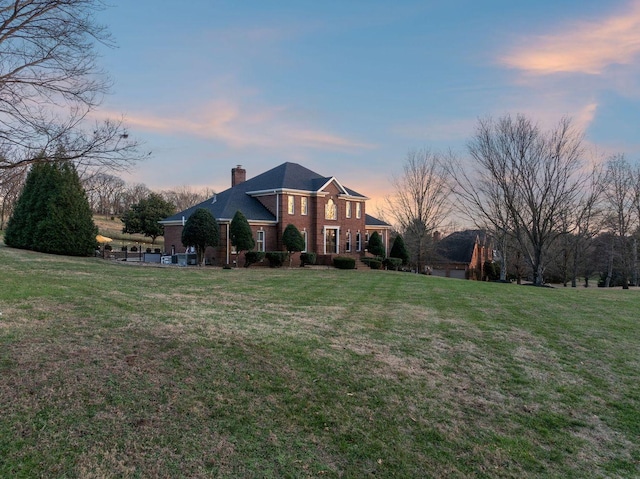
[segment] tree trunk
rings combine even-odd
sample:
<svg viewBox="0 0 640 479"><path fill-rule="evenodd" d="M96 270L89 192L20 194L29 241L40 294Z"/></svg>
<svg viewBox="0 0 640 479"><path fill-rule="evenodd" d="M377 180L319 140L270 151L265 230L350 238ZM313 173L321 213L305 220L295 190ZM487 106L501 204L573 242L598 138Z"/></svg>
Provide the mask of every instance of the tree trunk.
<svg viewBox="0 0 640 479"><path fill-rule="evenodd" d="M610 245L610 248L607 269L607 275L605 281L604 287L609 288L611 283L613 270L613 253L614 249L613 240L612 238Z"/></svg>

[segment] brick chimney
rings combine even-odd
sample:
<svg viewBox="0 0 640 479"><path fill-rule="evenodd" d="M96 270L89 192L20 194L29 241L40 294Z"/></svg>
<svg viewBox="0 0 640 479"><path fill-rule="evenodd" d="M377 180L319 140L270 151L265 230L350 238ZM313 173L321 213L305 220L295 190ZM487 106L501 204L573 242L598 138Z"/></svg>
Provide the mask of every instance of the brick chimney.
<svg viewBox="0 0 640 479"><path fill-rule="evenodd" d="M242 165L236 165L238 166L234 168L232 168L231 174L232 172L231 185L233 187L245 181L246 179L246 170L242 168Z"/></svg>

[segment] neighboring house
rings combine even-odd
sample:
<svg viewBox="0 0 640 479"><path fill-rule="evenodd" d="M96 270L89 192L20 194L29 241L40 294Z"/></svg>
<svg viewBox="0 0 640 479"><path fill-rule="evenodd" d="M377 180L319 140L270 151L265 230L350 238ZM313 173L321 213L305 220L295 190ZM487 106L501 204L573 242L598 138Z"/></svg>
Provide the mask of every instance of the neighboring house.
<svg viewBox="0 0 640 479"><path fill-rule="evenodd" d="M431 274L438 276L457 278L462 279L485 280L484 264L488 261L493 261L493 248L490 238L482 230L466 230L453 233L446 237L439 240L436 246L436 258L431 267Z"/></svg>
<svg viewBox="0 0 640 479"><path fill-rule="evenodd" d="M322 176L296 163L284 163L251 179L246 179L246 170L239 165L231 170L231 187L207 200L161 221L165 228L165 249L168 254L183 253L186 248L182 245L181 236L184 223L197 208L207 208L220 224L220 245L216 248L208 248L204 259L210 264L244 264L244 254L240 259L229 241L229 225L236 211L240 210L246 217L253 232L257 251L283 251L282 236L287 224L294 224L305 238L306 251L317 253L319 264L330 264L334 255L362 256L365 251L368 234L378 231L388 252L389 224L365 214L367 197L342 185L335 177ZM295 262L299 262L299 256L295 255Z"/></svg>

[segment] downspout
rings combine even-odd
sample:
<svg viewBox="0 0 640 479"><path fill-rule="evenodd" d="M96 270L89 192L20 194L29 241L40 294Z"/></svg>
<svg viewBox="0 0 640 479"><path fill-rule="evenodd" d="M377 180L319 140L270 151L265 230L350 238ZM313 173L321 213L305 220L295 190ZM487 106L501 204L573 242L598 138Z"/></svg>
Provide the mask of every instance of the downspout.
<svg viewBox="0 0 640 479"><path fill-rule="evenodd" d="M230 241L229 229L230 224L227 224L226 227L226 265L230 264L230 245L229 241Z"/></svg>

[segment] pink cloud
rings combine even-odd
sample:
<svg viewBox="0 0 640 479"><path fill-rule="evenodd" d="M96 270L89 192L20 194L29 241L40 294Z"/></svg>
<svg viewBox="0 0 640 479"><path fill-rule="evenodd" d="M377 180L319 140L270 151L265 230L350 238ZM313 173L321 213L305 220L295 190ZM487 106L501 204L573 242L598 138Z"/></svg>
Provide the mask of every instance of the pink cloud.
<svg viewBox="0 0 640 479"><path fill-rule="evenodd" d="M528 73L542 75L565 72L572 73L601 74L610 65L631 65L640 57L640 2L636 0L629 5L627 11L612 15L599 21L580 22L573 25L566 26L558 33L541 36L534 39L528 38L525 45L516 48L500 59L501 63L511 68L522 70Z"/></svg>
<svg viewBox="0 0 640 479"><path fill-rule="evenodd" d="M376 148L375 145L353 139L318 128L306 126L303 121L297 118L298 124L291 120L286 108L278 107L256 107L244 108L239 104L228 100L211 102L193 111L183 111L173 114L136 113L127 115L126 122L129 127L162 134L196 136L201 138L217 140L233 148L261 147L266 148L309 148L313 149L347 151Z"/></svg>

